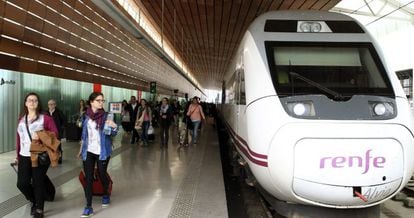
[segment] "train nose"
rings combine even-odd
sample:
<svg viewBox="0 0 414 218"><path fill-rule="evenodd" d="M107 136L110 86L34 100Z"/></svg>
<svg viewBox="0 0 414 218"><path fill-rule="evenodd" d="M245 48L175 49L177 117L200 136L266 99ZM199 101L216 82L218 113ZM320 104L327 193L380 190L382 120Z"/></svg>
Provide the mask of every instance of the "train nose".
<svg viewBox="0 0 414 218"><path fill-rule="evenodd" d="M411 160L406 158L410 153L414 152L413 147L414 143L412 135L404 126L391 124L369 124L317 123L292 123L284 126L274 135L268 153L268 168L273 181L275 193L288 201L298 202L338 208L368 207L379 203L395 194L403 185L410 173L413 164Z"/></svg>
<svg viewBox="0 0 414 218"><path fill-rule="evenodd" d="M345 206L352 206L370 204L382 200L395 193L401 184L403 177L403 152L401 144L396 139L345 139L341 138L321 139L317 139L305 138L298 141L294 148L294 167L293 190L295 194L305 199L326 204Z"/></svg>

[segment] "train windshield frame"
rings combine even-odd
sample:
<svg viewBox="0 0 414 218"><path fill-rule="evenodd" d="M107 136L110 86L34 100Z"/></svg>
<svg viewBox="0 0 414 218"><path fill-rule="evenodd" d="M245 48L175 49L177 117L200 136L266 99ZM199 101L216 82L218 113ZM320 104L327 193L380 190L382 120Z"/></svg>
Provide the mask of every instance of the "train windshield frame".
<svg viewBox="0 0 414 218"><path fill-rule="evenodd" d="M370 95L390 97L395 97L394 91L385 69L376 51L371 43L327 42L285 42L265 41L265 45L266 53L273 84L279 96L284 97L300 95L318 95L322 94L332 99L339 100L345 100L350 98L355 95Z"/></svg>

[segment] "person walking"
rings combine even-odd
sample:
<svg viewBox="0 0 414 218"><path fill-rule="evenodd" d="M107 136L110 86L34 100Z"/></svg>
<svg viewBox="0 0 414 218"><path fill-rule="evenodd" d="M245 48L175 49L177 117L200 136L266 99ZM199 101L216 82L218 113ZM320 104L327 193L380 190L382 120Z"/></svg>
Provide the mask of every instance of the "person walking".
<svg viewBox="0 0 414 218"><path fill-rule="evenodd" d="M164 97L162 100L160 108L160 130L161 142L161 146L160 144L161 149L165 147L166 148L168 148L169 130L169 128L173 119L173 111L172 107L168 104L168 98Z"/></svg>
<svg viewBox="0 0 414 218"><path fill-rule="evenodd" d="M54 99L50 99L48 102L48 110L46 113L53 118L53 119L58 130L58 140L61 140L63 137L64 132L64 128L66 124L66 118L63 113L57 106L56 102ZM61 142L58 147L59 153L60 151L60 156L58 162L60 164L62 164L63 153L62 144Z"/></svg>
<svg viewBox="0 0 414 218"><path fill-rule="evenodd" d="M194 145L198 144L197 143L198 129L201 122L201 121L205 119L205 114L204 116L203 110L201 106L198 102L198 98L196 95L194 98L193 96L192 102L189 107L186 115L189 116L192 123L193 128L191 131L192 141L190 142Z"/></svg>
<svg viewBox="0 0 414 218"><path fill-rule="evenodd" d="M139 135L137 131L134 127L135 127L136 119L137 121L138 109L139 105L137 103L136 98L135 96L131 96L130 101L130 103L128 107L130 118L130 124L132 131L131 144L135 144L139 139Z"/></svg>
<svg viewBox="0 0 414 218"><path fill-rule="evenodd" d="M118 127L113 120L107 119L108 115L103 109L104 99L104 95L99 92L94 92L90 94L88 102L89 106L86 111L85 118L83 121L82 128L81 146L79 155L83 161L83 167L86 179L86 186L84 190L86 201L86 206L81 216L82 217L88 217L93 215L92 200L92 189L95 165L97 165L100 179L104 188L104 193L102 197L102 207L106 207L110 205L109 186L110 181L107 175L107 169L110 157L112 153L112 142L111 137L116 135L118 131Z"/></svg>
<svg viewBox="0 0 414 218"><path fill-rule="evenodd" d="M137 118L138 120L142 120L142 130L140 138L141 136L141 141L140 145L143 146L148 146L148 130L151 122L152 116L152 112L150 107L145 99L141 99L140 106L138 110L138 114Z"/></svg>
<svg viewBox="0 0 414 218"><path fill-rule="evenodd" d="M86 111L87 107L87 106L84 100L82 98L79 102L79 117L82 117Z"/></svg>
<svg viewBox="0 0 414 218"><path fill-rule="evenodd" d="M126 133L127 131L128 135L131 131L130 118L130 113L129 106L126 100L124 100L122 101L121 116L121 123L122 127Z"/></svg>
<svg viewBox="0 0 414 218"><path fill-rule="evenodd" d="M44 130L53 132L58 137L58 130L53 120L53 118L47 115L41 114L41 103L38 94L32 92L26 95L24 99L23 110L19 117L17 132L16 148L17 154L15 161L18 167L17 185L18 189L22 192L26 199L31 202L31 214L36 218L42 218L43 216L46 187L45 181L48 179L46 173L51 163L44 165L40 164L36 167L32 167L31 154L30 149L32 140L39 140L37 133L39 131Z"/></svg>

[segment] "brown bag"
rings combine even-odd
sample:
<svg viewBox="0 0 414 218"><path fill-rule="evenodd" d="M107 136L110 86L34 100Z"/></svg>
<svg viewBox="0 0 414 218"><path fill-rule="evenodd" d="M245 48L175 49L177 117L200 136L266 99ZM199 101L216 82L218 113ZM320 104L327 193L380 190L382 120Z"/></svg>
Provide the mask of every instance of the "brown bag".
<svg viewBox="0 0 414 218"><path fill-rule="evenodd" d="M60 153L58 149L60 142L57 138L55 133L50 131L39 131L37 132L36 132L39 138L39 140L32 140L31 146L30 149L31 155L32 167L37 167L38 165L42 160L39 160L39 155L45 155L44 152L46 152L49 157L51 164L52 168L58 165L58 160L60 156ZM45 156L40 157L44 159L42 163L47 165Z"/></svg>
<svg viewBox="0 0 414 218"><path fill-rule="evenodd" d="M142 129L142 125L144 120L144 114L143 112L141 116L135 123L135 127L134 127L137 131Z"/></svg>

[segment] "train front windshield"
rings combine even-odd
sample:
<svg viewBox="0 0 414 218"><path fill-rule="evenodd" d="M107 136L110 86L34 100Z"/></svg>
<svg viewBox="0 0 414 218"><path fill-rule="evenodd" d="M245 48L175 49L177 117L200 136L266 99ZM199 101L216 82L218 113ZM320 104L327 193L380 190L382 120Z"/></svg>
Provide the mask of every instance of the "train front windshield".
<svg viewBox="0 0 414 218"><path fill-rule="evenodd" d="M342 100L350 99L353 95L374 95L379 96L394 97L394 93L387 75L378 55L372 45L368 43L306 43L266 42L267 55L273 83L277 92L280 97L299 95L323 94L333 99Z"/></svg>

